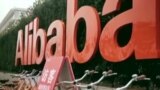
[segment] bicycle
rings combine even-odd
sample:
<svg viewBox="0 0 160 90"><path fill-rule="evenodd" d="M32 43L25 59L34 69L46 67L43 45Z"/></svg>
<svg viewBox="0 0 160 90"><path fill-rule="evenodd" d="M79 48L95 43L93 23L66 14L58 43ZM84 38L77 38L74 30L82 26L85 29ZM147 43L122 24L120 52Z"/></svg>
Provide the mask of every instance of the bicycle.
<svg viewBox="0 0 160 90"><path fill-rule="evenodd" d="M13 78L11 79L17 79L15 80L9 80L8 82L1 85L0 90L34 90L32 89L37 87L37 83L38 81L37 77L40 77L41 73L41 72L40 70L37 74L37 70L33 69L29 74L28 71L24 70L22 72L18 74L13 74L9 75Z"/></svg>
<svg viewBox="0 0 160 90"><path fill-rule="evenodd" d="M17 85L18 81L17 82L17 83L14 82L8 79L4 80L0 80L1 84L0 85L0 90L11 90L9 89L14 90L12 88ZM18 74L10 74L11 77L14 78L20 77L20 75L28 73L28 71L24 70L20 73Z"/></svg>
<svg viewBox="0 0 160 90"><path fill-rule="evenodd" d="M17 88L19 89L17 90L32 90L37 88L37 84L40 76L42 72L43 71L39 71L39 73L35 75L32 74L34 73L29 74L20 78L22 79L18 82L20 82L20 84Z"/></svg>
<svg viewBox="0 0 160 90"><path fill-rule="evenodd" d="M59 84L60 86L64 88L58 88L58 90L69 90L72 89L72 90L97 90L95 89L95 86L100 83L105 77L109 77L109 76L117 75L117 73L113 73L112 70L105 71L102 73L102 76L98 80L94 82L89 84L85 84L84 86L83 84L79 84L79 83L73 83L74 81L62 81L61 83L63 82L64 83L66 84L67 83L67 84L72 84L72 85L70 85L70 87L67 87L61 84ZM76 81L76 80L75 80Z"/></svg>
<svg viewBox="0 0 160 90"><path fill-rule="evenodd" d="M92 70L85 70L84 76L83 74L82 77L79 78L74 80L75 81L63 81L56 84L57 88L61 90L62 89L66 89L64 90L68 89L67 90L71 88L74 88L74 84L75 85L79 82L85 79L87 76L98 73L98 71ZM67 88L67 85L63 85L65 84L69 84ZM63 87L60 87L61 86Z"/></svg>
<svg viewBox="0 0 160 90"><path fill-rule="evenodd" d="M133 74L132 77L132 78L125 86L117 88L116 90L125 90L133 83L131 82L143 80L148 80L149 82L150 78L146 78L146 76L144 75L138 76L137 74Z"/></svg>
<svg viewBox="0 0 160 90"><path fill-rule="evenodd" d="M15 85L16 87L16 84L11 82L11 80L7 79L5 80L0 80L1 84L0 85L0 90L14 90L12 89ZM13 79L13 77L19 75L17 74L12 74L10 75ZM23 71L19 74L25 73L27 71Z"/></svg>
<svg viewBox="0 0 160 90"><path fill-rule="evenodd" d="M26 70L24 70L20 73L16 74L13 74L9 75L13 78L18 78L22 76L27 74L28 73L30 72Z"/></svg>
<svg viewBox="0 0 160 90"><path fill-rule="evenodd" d="M103 72L101 77L96 81L92 83L85 85L78 84L74 86L78 87L78 90L96 90L95 86L101 82L104 78L112 76L117 75L117 73L113 73L112 70L110 70L106 72L106 71Z"/></svg>

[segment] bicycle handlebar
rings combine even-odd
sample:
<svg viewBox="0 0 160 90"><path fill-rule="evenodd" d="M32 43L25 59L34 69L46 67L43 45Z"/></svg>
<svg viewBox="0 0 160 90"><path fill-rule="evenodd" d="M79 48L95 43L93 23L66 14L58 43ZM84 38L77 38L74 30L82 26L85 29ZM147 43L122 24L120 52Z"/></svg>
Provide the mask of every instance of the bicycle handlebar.
<svg viewBox="0 0 160 90"><path fill-rule="evenodd" d="M41 75L42 71L38 71L40 72L36 75L34 76L30 75L35 73L36 72L33 73L33 72L29 75L24 75L19 77L22 79L31 79L37 77L39 77Z"/></svg>
<svg viewBox="0 0 160 90"><path fill-rule="evenodd" d="M95 74L99 72L95 70L94 70L92 70L87 73L89 74Z"/></svg>
<svg viewBox="0 0 160 90"><path fill-rule="evenodd" d="M104 71L102 74L102 77L98 80L97 81L90 84L90 86L93 86L99 83L106 77L117 75L117 73L112 73L112 70L106 71L108 72Z"/></svg>
<svg viewBox="0 0 160 90"><path fill-rule="evenodd" d="M98 73L98 71L92 70L86 70L84 74L81 78L77 79L76 79L73 81L63 81L57 84L57 85L60 84L77 84L77 82L79 82L83 80L83 79L89 75Z"/></svg>
<svg viewBox="0 0 160 90"><path fill-rule="evenodd" d="M101 76L100 79L99 79L95 82L91 83L87 85L79 85L81 84L76 85L76 87L87 88L91 88L99 83L106 77L113 76L113 75L117 75L117 73L112 73L112 70L106 71L108 72L104 71L102 74L102 78Z"/></svg>
<svg viewBox="0 0 160 90"><path fill-rule="evenodd" d="M98 73L98 71L92 70L91 71L87 70L86 70L84 75L80 78L75 80L74 82L76 82L76 83L83 80L85 77L89 75Z"/></svg>
<svg viewBox="0 0 160 90"><path fill-rule="evenodd" d="M133 74L132 77L132 78L125 86L115 89L118 90L123 90L129 87L132 83L132 82L136 81L145 80L152 80L150 78L146 78L146 77L147 76L143 75L138 76L137 74Z"/></svg>
<svg viewBox="0 0 160 90"><path fill-rule="evenodd" d="M150 78L146 78L146 76L144 75L140 75L142 76L138 76L137 78L138 82L140 80L150 80Z"/></svg>
<svg viewBox="0 0 160 90"><path fill-rule="evenodd" d="M29 72L25 70L24 69L21 73L17 74L11 74L10 76L13 78L18 77L18 78L22 76L23 76Z"/></svg>

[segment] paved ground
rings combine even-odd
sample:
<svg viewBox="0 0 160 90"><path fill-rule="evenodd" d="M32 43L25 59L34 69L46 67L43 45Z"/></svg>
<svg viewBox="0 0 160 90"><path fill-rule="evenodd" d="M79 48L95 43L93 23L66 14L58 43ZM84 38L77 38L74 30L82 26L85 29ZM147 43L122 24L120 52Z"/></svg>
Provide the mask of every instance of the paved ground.
<svg viewBox="0 0 160 90"><path fill-rule="evenodd" d="M0 72L0 80L6 79L10 79L11 78L9 74L10 73L6 73Z"/></svg>

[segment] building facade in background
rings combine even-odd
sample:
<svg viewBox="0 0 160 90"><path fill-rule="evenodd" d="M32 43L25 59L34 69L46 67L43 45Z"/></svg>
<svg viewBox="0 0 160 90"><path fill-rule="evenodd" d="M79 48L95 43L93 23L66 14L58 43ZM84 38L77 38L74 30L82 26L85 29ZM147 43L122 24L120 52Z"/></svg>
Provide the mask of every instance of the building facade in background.
<svg viewBox="0 0 160 90"><path fill-rule="evenodd" d="M12 8L4 18L0 24L0 33L4 32L5 30L9 28L10 25L16 24L21 17L22 14L26 12L26 9L18 8L13 8L13 10Z"/></svg>

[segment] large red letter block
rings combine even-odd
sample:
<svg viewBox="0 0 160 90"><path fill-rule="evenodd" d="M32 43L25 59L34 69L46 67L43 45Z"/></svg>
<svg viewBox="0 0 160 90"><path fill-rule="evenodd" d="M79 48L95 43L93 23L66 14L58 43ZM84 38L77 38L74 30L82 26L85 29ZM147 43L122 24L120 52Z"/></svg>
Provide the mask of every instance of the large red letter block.
<svg viewBox="0 0 160 90"><path fill-rule="evenodd" d="M131 54L135 53L136 58L139 59L159 58L160 56L158 53L160 45L159 41L158 34L160 27L160 23L159 16L158 16L160 13L160 7L158 4L159 0L133 0L133 5L132 9L126 11L118 15L109 21L104 28L101 35L99 45L101 54L105 59L106 60L113 62L119 62L123 61L128 58ZM117 42L118 27L119 28L125 25L130 23L132 23L133 26L132 31L132 35L130 40L126 46L122 47L119 46ZM108 1L108 3L116 3L118 4L113 4L113 7L117 7L119 2L117 0L106 0L106 2ZM110 12L110 11L103 10L103 13L106 14ZM118 10L118 8L112 8L114 12L114 10ZM104 8L109 8L106 6L104 6Z"/></svg>
<svg viewBox="0 0 160 90"><path fill-rule="evenodd" d="M47 38L46 32L42 29L41 28L39 29L38 30L39 26L39 20L37 17L34 21L34 25L33 29L34 27L33 36L33 47L32 51L33 49L32 54L33 52L32 59L32 64L39 64L43 61L44 57L45 48L47 40L46 36ZM38 53L38 46L39 48L40 46L39 50L40 49ZM40 43L38 43L39 40Z"/></svg>
<svg viewBox="0 0 160 90"><path fill-rule="evenodd" d="M28 40L29 30L29 26L27 24L25 27L25 35L24 48L24 61L23 65L27 65L28 57Z"/></svg>
<svg viewBox="0 0 160 90"><path fill-rule="evenodd" d="M48 37L53 35L56 34L56 35L51 38L48 42L46 46L46 49L45 54L46 60L51 57L56 56L64 56L65 52L65 26L63 22L59 20L55 20L57 21L52 22L48 29L47 35ZM52 51L52 48L55 48L55 52ZM56 45L57 46L53 47L54 43Z"/></svg>
<svg viewBox="0 0 160 90"><path fill-rule="evenodd" d="M24 58L23 53L23 31L21 29L18 33L17 45L16 50L15 63L15 65L21 64L22 66L24 61L23 62Z"/></svg>
<svg viewBox="0 0 160 90"><path fill-rule="evenodd" d="M88 6L84 6L79 9L77 9L78 7L78 0L67 0L67 23L66 40L66 56L68 56L71 63L72 62L74 58L78 63L84 63L90 60L91 58L94 54L97 48L97 44L99 39L100 31L100 22L99 18L98 13L95 8ZM77 37L77 29L79 21L81 18L85 20L86 26L86 40L84 48L81 52L79 50L78 52L76 39Z"/></svg>

